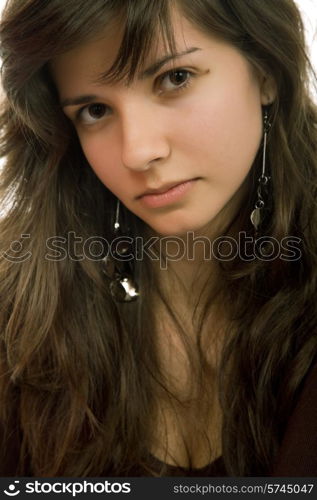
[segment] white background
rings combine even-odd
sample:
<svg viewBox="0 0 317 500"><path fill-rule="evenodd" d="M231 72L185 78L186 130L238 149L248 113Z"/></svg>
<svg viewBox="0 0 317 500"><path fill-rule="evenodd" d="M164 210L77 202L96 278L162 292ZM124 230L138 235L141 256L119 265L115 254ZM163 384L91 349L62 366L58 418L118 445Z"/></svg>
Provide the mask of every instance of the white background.
<svg viewBox="0 0 317 500"><path fill-rule="evenodd" d="M300 9L304 20L306 31L306 36L307 44L309 48L312 62L315 72L317 72L317 0L295 0ZM313 89L313 93L317 101L317 89Z"/></svg>

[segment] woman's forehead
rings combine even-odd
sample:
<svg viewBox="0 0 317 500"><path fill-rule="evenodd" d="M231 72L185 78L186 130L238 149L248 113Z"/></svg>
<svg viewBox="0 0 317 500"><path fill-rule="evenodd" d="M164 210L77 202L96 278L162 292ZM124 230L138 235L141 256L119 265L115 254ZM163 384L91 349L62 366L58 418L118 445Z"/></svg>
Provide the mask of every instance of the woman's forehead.
<svg viewBox="0 0 317 500"><path fill-rule="evenodd" d="M50 65L53 76L58 83L62 83L65 75L73 74L75 78L79 78L92 84L111 83L111 78L107 79L109 71L116 61L124 35L124 27L122 23L115 23L108 27L93 40L79 45L71 50L60 55L52 60ZM212 43L216 51L219 44L224 44L219 39L205 34L196 26L189 21L180 13L174 12L172 19L173 38L175 43L174 47L169 46L164 33L157 31L151 40L151 45L145 55L144 60L136 72L137 76L147 72L145 68L151 68L148 73L154 73L155 66L159 68L161 60L188 54L206 48ZM113 78L113 83L117 82Z"/></svg>

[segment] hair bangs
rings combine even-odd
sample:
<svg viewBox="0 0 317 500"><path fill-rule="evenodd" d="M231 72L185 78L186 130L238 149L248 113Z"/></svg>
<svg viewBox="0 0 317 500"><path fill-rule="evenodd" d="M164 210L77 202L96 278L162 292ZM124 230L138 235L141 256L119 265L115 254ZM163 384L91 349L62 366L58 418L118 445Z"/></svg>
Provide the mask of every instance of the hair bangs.
<svg viewBox="0 0 317 500"><path fill-rule="evenodd" d="M123 81L128 85L134 80L136 74L144 64L151 51L156 49L159 40L161 37L165 51L166 50L173 55L176 51L171 19L171 3L166 0L152 1L145 0L137 3L128 0L124 13L121 10L120 19L124 27L122 41L116 58L111 67L97 79L97 83L112 83Z"/></svg>

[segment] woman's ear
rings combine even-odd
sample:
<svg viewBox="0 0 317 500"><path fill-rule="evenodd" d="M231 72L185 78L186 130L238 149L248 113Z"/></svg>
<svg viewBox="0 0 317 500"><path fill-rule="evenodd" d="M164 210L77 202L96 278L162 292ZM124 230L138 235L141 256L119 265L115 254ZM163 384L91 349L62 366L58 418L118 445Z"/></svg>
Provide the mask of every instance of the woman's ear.
<svg viewBox="0 0 317 500"><path fill-rule="evenodd" d="M273 103L276 97L277 93L277 91L276 84L272 76L267 74L262 74L261 81L260 81L261 103L263 105L268 105Z"/></svg>

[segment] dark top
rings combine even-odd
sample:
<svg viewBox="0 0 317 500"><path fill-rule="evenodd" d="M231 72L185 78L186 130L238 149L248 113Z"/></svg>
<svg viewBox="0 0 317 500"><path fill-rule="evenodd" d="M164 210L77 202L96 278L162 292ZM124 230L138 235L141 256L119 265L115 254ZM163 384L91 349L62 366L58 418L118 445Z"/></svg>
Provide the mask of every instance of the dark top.
<svg viewBox="0 0 317 500"><path fill-rule="evenodd" d="M317 477L317 362L310 371L307 378L297 404L289 420L273 471L273 476L280 476Z"/></svg>
<svg viewBox="0 0 317 500"><path fill-rule="evenodd" d="M272 476L307 477L317 477L317 362L308 373L304 382L303 387L294 409L287 423L283 438L277 458L272 468L273 471ZM163 476L194 476L221 477L228 476L222 457L202 468L189 470L174 466L167 465ZM4 463L0 463L0 476L16 476L16 462L13 456L17 457L19 453L18 446L12 443L10 456L10 460L4 460ZM138 467L132 467L127 475L131 477L142 476L148 476L151 474ZM163 463L157 459L151 456L149 465L153 466L159 475ZM33 476L30 472L27 476ZM1 435L1 425L0 427L0 437ZM110 474L104 474L105 477ZM261 476L261 472L257 475Z"/></svg>

